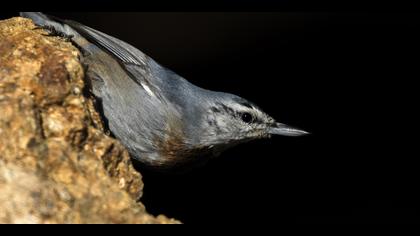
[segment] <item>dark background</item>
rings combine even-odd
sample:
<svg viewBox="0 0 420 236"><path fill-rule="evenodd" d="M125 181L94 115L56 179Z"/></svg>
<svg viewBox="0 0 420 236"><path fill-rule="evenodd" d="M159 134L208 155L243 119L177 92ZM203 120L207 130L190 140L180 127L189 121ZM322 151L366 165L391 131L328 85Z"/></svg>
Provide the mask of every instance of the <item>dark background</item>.
<svg viewBox="0 0 420 236"><path fill-rule="evenodd" d="M419 219L418 198L418 152L413 152L417 132L413 114L416 109L417 91L414 81L419 78L417 74L419 45L417 16L407 10L388 8L384 10L366 9L302 8L288 6L282 11L246 13L236 12L215 13L209 12L160 13L152 12L130 13L46 12L56 16L75 20L131 43L163 65L173 70L199 86L209 89L230 92L251 100L281 122L302 128L313 134L300 138L276 137L239 146L227 151L204 167L183 175L162 175L142 170L145 184L143 201L149 212L176 218L186 223L221 222L225 223L238 222L243 223L270 222L278 224L289 223L417 223ZM6 18L16 13L2 13L1 18Z"/></svg>

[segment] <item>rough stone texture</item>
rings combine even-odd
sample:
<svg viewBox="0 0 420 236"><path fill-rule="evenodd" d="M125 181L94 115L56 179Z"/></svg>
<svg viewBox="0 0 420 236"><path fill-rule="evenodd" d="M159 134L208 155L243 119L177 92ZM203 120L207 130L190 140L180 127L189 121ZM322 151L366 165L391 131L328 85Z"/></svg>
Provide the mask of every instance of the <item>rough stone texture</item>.
<svg viewBox="0 0 420 236"><path fill-rule="evenodd" d="M80 52L69 43L57 37L47 36L47 32L36 28L30 20L19 18L14 18L0 22L0 223L178 223L163 216L154 217L148 214L142 204L135 201L141 196L143 185L140 174L134 170L127 152L117 141L105 135L89 98L84 97L83 69L78 59Z"/></svg>

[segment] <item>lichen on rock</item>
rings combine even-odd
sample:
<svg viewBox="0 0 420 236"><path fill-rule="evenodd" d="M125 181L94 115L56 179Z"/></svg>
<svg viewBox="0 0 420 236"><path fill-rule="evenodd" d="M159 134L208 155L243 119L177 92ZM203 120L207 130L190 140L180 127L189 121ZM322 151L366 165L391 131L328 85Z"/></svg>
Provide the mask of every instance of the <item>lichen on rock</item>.
<svg viewBox="0 0 420 236"><path fill-rule="evenodd" d="M85 87L83 68L79 61L80 53L72 44L58 37L50 36L44 30L36 28L32 21L22 18L13 18L0 22L0 223L178 223L178 221L161 216L155 217L148 214L142 204L136 201L141 197L143 185L140 174L133 168L127 151L118 141L106 135L100 125L99 117L93 108L91 98L84 96Z"/></svg>

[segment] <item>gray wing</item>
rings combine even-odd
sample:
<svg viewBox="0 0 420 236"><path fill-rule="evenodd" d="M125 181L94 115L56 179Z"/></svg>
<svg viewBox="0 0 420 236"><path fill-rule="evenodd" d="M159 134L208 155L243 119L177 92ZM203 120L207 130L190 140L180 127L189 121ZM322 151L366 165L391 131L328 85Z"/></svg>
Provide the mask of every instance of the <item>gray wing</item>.
<svg viewBox="0 0 420 236"><path fill-rule="evenodd" d="M173 97L174 94L177 98L181 92L190 91L191 87L196 87L180 76L168 69L162 66L133 46L123 41L96 30L89 27L73 21L64 21L64 23L68 25L89 41L104 50L115 58L121 65L133 81L140 85L148 94L157 98L161 101L165 101L167 97ZM188 87L188 89L183 90L184 87Z"/></svg>
<svg viewBox="0 0 420 236"><path fill-rule="evenodd" d="M89 41L101 48L116 59L126 71L130 78L145 89L149 95L159 97L161 98L161 91L154 85L160 79L155 77L159 73L152 71L162 67L156 67L157 63L155 62L149 57L136 48L129 44L116 38L76 22L67 20L64 23L70 26Z"/></svg>
<svg viewBox="0 0 420 236"><path fill-rule="evenodd" d="M77 32L96 45L104 49L124 63L137 65L142 67L147 66L149 58L146 55L136 48L129 44L116 38L86 26L74 21L66 20L64 22L74 28Z"/></svg>

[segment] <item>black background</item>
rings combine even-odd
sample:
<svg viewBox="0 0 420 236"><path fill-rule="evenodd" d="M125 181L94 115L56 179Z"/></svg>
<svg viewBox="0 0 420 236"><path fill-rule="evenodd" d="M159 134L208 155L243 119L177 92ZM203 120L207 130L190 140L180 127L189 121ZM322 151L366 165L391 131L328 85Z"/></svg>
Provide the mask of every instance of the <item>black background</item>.
<svg viewBox="0 0 420 236"><path fill-rule="evenodd" d="M257 222L290 223L417 223L419 219L418 198L418 154L414 151L417 129L414 116L418 88L414 84L417 76L419 44L417 15L407 9L388 7L384 9L371 7L363 8L329 5L322 6L289 4L272 5L273 12L266 12L271 5L241 5L237 9L250 11L256 8L260 12L248 13L234 11L236 5L212 5L209 10L228 10L229 12L203 12L207 6L184 8L180 5L173 10L201 10L201 12L142 12L136 13L46 12L56 16L75 20L131 43L163 65L173 70L199 86L209 89L230 92L251 100L281 122L296 126L311 132L310 136L299 138L276 137L239 146L227 151L204 167L183 175L161 175L142 170L145 185L143 201L149 212L176 218L186 223L223 222L253 223ZM1 18L6 18L16 13L2 13ZM157 10L154 5L144 9Z"/></svg>

